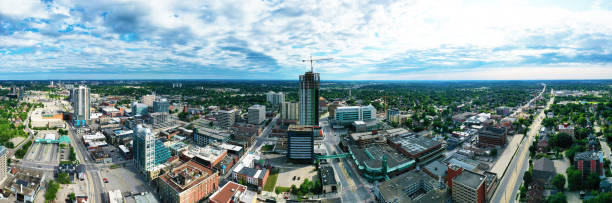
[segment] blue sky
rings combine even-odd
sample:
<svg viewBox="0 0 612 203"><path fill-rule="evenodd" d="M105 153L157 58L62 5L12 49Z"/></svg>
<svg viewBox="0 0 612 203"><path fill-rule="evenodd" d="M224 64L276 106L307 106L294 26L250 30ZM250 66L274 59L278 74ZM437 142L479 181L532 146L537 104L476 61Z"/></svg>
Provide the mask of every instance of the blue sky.
<svg viewBox="0 0 612 203"><path fill-rule="evenodd" d="M432 80L497 79L612 79L612 1L543 0L481 1L468 0L436 1L423 0L321 1L279 1L275 0L255 1L213 0L199 1L138 0L73 1L65 0L0 0L0 79L295 79L309 67L300 59L331 57L335 60L318 63L315 68L324 80Z"/></svg>

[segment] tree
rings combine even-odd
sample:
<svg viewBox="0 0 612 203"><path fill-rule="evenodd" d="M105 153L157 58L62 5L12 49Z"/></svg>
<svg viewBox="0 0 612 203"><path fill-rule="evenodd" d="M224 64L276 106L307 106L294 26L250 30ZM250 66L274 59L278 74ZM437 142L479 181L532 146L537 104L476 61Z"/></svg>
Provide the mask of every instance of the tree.
<svg viewBox="0 0 612 203"><path fill-rule="evenodd" d="M59 183L57 183L52 180L51 179L47 185L47 189L46 192L44 196L45 196L45 200L51 201L55 199L56 197L57 192L60 188L60 187Z"/></svg>
<svg viewBox="0 0 612 203"><path fill-rule="evenodd" d="M565 186L566 181L565 176L561 174L557 174L554 178L552 182L552 183L559 191L563 191Z"/></svg>
<svg viewBox="0 0 612 203"><path fill-rule="evenodd" d="M571 167L566 170L568 186L570 188L568 189L573 191L582 189L582 176L581 172L572 167Z"/></svg>
<svg viewBox="0 0 612 203"><path fill-rule="evenodd" d="M598 174L596 173L591 173L586 177L584 185L584 189L591 190L597 190L599 187L600 181L601 181Z"/></svg>
<svg viewBox="0 0 612 203"><path fill-rule="evenodd" d="M556 193L558 194L548 196L546 200L547 203L567 203L567 198L564 193L560 192Z"/></svg>
<svg viewBox="0 0 612 203"><path fill-rule="evenodd" d="M532 172L530 171L525 171L523 178L523 179L525 185L529 185L531 183L532 179Z"/></svg>
<svg viewBox="0 0 612 203"><path fill-rule="evenodd" d="M491 148L490 155L495 157L495 155L496 157L498 152L496 148L493 148L492 150Z"/></svg>
<svg viewBox="0 0 612 203"><path fill-rule="evenodd" d="M551 143L553 146L557 146L561 148L568 148L571 146L572 142L572 138L569 134L565 133L558 133L551 138Z"/></svg>
<svg viewBox="0 0 612 203"><path fill-rule="evenodd" d="M595 198L591 199L582 201L585 203L607 203L612 202L612 194L611 194L608 192L598 194Z"/></svg>
<svg viewBox="0 0 612 203"><path fill-rule="evenodd" d="M70 184L71 180L70 182L69 174L64 172L58 174L58 182L62 184Z"/></svg>
<svg viewBox="0 0 612 203"><path fill-rule="evenodd" d="M70 201L76 201L76 197L75 193L70 193L68 198L69 198Z"/></svg>

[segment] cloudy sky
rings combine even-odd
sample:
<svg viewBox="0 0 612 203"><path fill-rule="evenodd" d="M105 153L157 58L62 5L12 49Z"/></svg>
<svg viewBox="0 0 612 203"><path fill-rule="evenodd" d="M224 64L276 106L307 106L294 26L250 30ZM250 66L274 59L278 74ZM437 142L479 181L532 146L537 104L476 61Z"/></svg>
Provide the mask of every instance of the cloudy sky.
<svg viewBox="0 0 612 203"><path fill-rule="evenodd" d="M314 65L323 80L423 80L494 79L612 79L612 1L583 0L439 1L424 0L320 1L279 1L275 0L257 1L210 0L188 1L151 0L133 1L128 0L80 1L58 0L0 0L0 79L283 79L295 79L309 67L300 60L307 58L334 58Z"/></svg>

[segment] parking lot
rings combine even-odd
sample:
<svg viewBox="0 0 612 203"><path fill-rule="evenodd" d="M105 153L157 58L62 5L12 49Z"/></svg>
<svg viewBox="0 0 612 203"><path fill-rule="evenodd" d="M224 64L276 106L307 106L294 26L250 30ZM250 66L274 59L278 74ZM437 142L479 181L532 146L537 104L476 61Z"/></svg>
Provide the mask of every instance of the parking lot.
<svg viewBox="0 0 612 203"><path fill-rule="evenodd" d="M33 144L29 151L24 158L25 160L41 162L55 163L59 163L59 146L60 145L56 144L33 143ZM35 139L38 138L44 138L44 135L50 133L56 133L56 131L40 131Z"/></svg>
<svg viewBox="0 0 612 203"><path fill-rule="evenodd" d="M136 170L133 165L133 163L124 163L121 168L111 169L105 169L100 172L101 178L108 178L108 183L104 183L107 191L116 190L120 190L124 194L130 192L137 193L146 192L150 191L146 187L144 182L142 178L137 176Z"/></svg>
<svg viewBox="0 0 612 203"><path fill-rule="evenodd" d="M302 167L288 168L281 168L280 171L276 186L289 187L292 185L296 185L297 187L307 178L311 181L315 178L316 178L317 173L314 166L310 165L306 165ZM295 180L294 178L295 175Z"/></svg>

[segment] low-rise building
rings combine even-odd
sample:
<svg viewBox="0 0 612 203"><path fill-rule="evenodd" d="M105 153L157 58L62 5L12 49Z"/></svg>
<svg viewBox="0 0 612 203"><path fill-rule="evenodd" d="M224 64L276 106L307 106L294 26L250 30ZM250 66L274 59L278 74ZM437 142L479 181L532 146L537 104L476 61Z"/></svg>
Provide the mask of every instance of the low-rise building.
<svg viewBox="0 0 612 203"><path fill-rule="evenodd" d="M496 127L492 126L485 126L478 131L478 137L479 143L481 146L488 147L500 147L505 145L506 141L507 129L505 128Z"/></svg>
<svg viewBox="0 0 612 203"><path fill-rule="evenodd" d="M219 189L219 178L218 173L200 165L193 161L189 161L159 177L159 196L162 202L189 203L193 203L201 201Z"/></svg>
<svg viewBox="0 0 612 203"><path fill-rule="evenodd" d="M444 149L441 142L432 139L424 136L415 136L410 135L406 136L398 136L389 138L389 144L394 147L405 155L415 160L419 164L425 164L432 160L442 156Z"/></svg>
<svg viewBox="0 0 612 203"><path fill-rule="evenodd" d="M190 149L183 152L182 156L199 164L206 167L211 168L215 167L227 154L227 150L222 149L208 145L209 146L203 147L199 147L195 146L190 148Z"/></svg>
<svg viewBox="0 0 612 203"><path fill-rule="evenodd" d="M14 176L10 176L5 182L4 192L10 191L11 194L15 196L18 202L34 202L34 200L39 191L43 188L43 184L46 179L46 174L42 171L32 169L20 168L13 168L11 172L14 172Z"/></svg>
<svg viewBox="0 0 612 203"><path fill-rule="evenodd" d="M240 164L234 168L232 175L233 180L237 181L241 181L245 182L248 186L252 186L256 188L259 191L263 190L263 188L266 182L270 172L268 169L264 168L259 169L255 168L253 168Z"/></svg>
<svg viewBox="0 0 612 203"><path fill-rule="evenodd" d="M380 135L378 131L371 131L373 132L353 133L350 136L353 142L357 143L360 147L361 147L374 143L384 143L386 142L386 138L381 134Z"/></svg>
<svg viewBox="0 0 612 203"><path fill-rule="evenodd" d="M565 124L558 125L558 132L560 133L564 133L568 134L572 136L574 136L575 129L574 126L567 123L563 123Z"/></svg>
<svg viewBox="0 0 612 203"><path fill-rule="evenodd" d="M597 152L587 151L588 152L584 152L576 154L574 158L574 167L582 173L583 180L591 173L595 173L600 176L604 175L603 174L603 155L601 152Z"/></svg>
<svg viewBox="0 0 612 203"><path fill-rule="evenodd" d="M446 202L450 199L445 190L437 190L439 182L422 172L417 170L413 170L402 174L391 179L375 185L374 192L376 198L379 202L390 203L398 203L421 202L425 203L434 202Z"/></svg>
<svg viewBox="0 0 612 203"><path fill-rule="evenodd" d="M533 164L532 174L533 179L538 180L540 180L547 185L544 185L548 188L552 188L553 187L552 182L553 179L556 174L555 165L554 167L553 161L547 158L541 158L539 159L534 161Z"/></svg>
<svg viewBox="0 0 612 203"><path fill-rule="evenodd" d="M318 175L322 184L322 189L323 193L327 193L336 192L338 191L338 185L335 176L333 168L330 166L321 166L318 171Z"/></svg>
<svg viewBox="0 0 612 203"><path fill-rule="evenodd" d="M209 199L211 203L252 203L257 202L257 195L255 192L248 190L246 186L230 181L221 188L221 189L215 192Z"/></svg>

